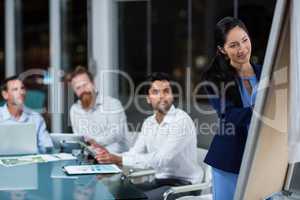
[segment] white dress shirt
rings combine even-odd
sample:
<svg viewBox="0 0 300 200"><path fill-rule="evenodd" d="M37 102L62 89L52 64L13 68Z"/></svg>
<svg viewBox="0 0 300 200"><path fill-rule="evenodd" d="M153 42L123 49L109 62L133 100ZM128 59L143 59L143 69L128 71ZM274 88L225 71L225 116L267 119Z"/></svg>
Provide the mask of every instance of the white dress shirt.
<svg viewBox="0 0 300 200"><path fill-rule="evenodd" d="M7 104L3 105L5 106L0 107L0 124L22 123L31 123L35 124L36 128L37 136L37 141L38 149L39 153L44 153L46 152L46 148L50 148L53 147L53 144L49 134L46 128L45 122L41 115L38 113L26 107L23 108L23 110L22 114L19 119L15 119L9 112L7 106Z"/></svg>
<svg viewBox="0 0 300 200"><path fill-rule="evenodd" d="M197 142L195 125L190 117L184 111L177 109L172 105L172 106L160 124L156 120L154 115L147 118L143 124L141 132L133 148L128 152L122 154L123 165L139 168L153 168L156 172L156 178L176 178L194 183L201 182L203 175L203 169L198 165L197 158Z"/></svg>
<svg viewBox="0 0 300 200"><path fill-rule="evenodd" d="M121 104L118 100L108 96L104 97L98 94L96 98L96 102L94 107L88 111L87 111L82 108L80 100L73 104L70 110L70 116L73 132L76 134L86 136L93 139L98 143L106 147L110 151L114 153L118 153L123 152L128 150L128 138L126 137L127 133L127 122L125 113Z"/></svg>

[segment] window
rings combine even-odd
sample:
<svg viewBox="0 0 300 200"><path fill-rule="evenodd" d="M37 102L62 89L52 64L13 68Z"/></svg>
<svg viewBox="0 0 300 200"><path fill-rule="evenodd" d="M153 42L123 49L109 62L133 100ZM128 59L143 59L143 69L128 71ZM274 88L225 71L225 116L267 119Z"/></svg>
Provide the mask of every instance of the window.
<svg viewBox="0 0 300 200"><path fill-rule="evenodd" d="M1 79L0 84L1 84L5 77L5 62L4 57L5 59L4 48L5 44L4 43L5 32L4 25L4 0L0 0L0 30L4 30L2 31L0 31L0 81ZM0 95L0 106L4 103L2 99L2 95Z"/></svg>
<svg viewBox="0 0 300 200"><path fill-rule="evenodd" d="M88 1L84 0L74 1L70 0L62 1L62 22L61 20L62 28L62 39L61 37L62 45L62 64L61 68L64 72L68 72L75 68L76 66L80 65L88 68L88 43L87 28L88 24L87 17L87 7ZM62 116L63 122L63 132L72 132L71 127L69 116L69 111L72 104L68 99L72 94L64 94L64 112Z"/></svg>
<svg viewBox="0 0 300 200"><path fill-rule="evenodd" d="M0 77L1 83L5 76L5 65L4 56L5 58L4 51L4 45L5 47L4 40L5 36L4 21L5 16L4 15L4 0L0 0L0 30L4 30L2 31L0 31Z"/></svg>
<svg viewBox="0 0 300 200"><path fill-rule="evenodd" d="M132 79L136 87L144 81L148 73L155 72L165 72L170 74L173 80L178 82L182 90L181 94L176 100L175 104L187 111L195 121L208 121L213 122L215 116L205 116L195 109L195 103L191 99L193 98L193 91L200 81L201 74L204 68L209 64L215 53L214 36L214 28L217 21L226 16L232 16L236 7L238 16L244 21L249 30L253 44L253 61L262 65L267 43L276 0L262 1L257 0L253 1L242 0L238 0L235 8L233 0L224 0L221 5L217 0L208 0L196 1L192 0L164 1L118 1L119 37L119 65L121 70L126 72ZM150 114L141 113L138 106L133 103L126 110L130 130L139 130L142 122ZM130 96L128 90L128 86L121 79L119 88L120 96L123 104L127 102ZM208 146L212 135L207 133L208 137L202 137L199 141L202 147ZM147 105L145 98L141 98L138 102L139 106L150 109ZM201 107L209 108L207 102L199 100L196 103ZM179 90L174 92L178 94Z"/></svg>

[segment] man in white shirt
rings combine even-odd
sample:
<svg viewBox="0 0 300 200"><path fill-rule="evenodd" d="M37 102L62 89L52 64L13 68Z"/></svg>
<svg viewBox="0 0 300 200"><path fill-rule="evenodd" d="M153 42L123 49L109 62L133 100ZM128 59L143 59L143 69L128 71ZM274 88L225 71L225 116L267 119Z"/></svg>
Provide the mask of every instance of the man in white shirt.
<svg viewBox="0 0 300 200"><path fill-rule="evenodd" d="M96 158L99 163L112 163L139 168L153 168L156 172L155 177L157 178L151 183L138 186L144 190L149 199L158 200L163 198L163 194L170 186L185 185L200 182L203 176L203 172L197 163L197 142L195 125L187 113L173 106L173 95L168 76L162 73L156 73L149 77L150 87L148 90L147 102L151 105L154 111L154 115L147 118L143 124L141 132L133 148L128 152L123 153L121 156L115 155L98 145L94 144L94 148L99 152Z"/></svg>
<svg viewBox="0 0 300 200"><path fill-rule="evenodd" d="M38 149L39 153L45 153L49 150L50 151L53 146L52 141L46 129L46 126L44 120L41 115L35 112L24 106L24 102L26 94L26 90L22 81L18 76L12 76L14 77L7 78L4 82L1 89L3 98L6 102L4 106L0 107L0 124L23 123L31 123L35 124L36 128L37 136L37 141Z"/></svg>
<svg viewBox="0 0 300 200"><path fill-rule="evenodd" d="M70 110L70 116L73 132L79 135L83 135L87 141L91 143L96 142L104 146L111 151L117 153L123 152L128 150L127 125L126 115L121 104L118 100L108 96L104 96L97 92L92 75L89 71L84 68L79 66L73 72L68 75L67 79L78 98L77 102L73 104Z"/></svg>

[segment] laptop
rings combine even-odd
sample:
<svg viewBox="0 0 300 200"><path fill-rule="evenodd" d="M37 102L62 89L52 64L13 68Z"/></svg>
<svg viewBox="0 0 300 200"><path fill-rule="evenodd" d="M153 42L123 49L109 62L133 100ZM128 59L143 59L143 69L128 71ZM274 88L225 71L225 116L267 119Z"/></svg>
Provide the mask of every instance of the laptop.
<svg viewBox="0 0 300 200"><path fill-rule="evenodd" d="M63 148L63 149L68 151L72 149L76 149L81 148L80 143L83 143L84 141L84 140L83 136L74 134L72 133L50 133L50 136L51 138L55 149L59 149Z"/></svg>
<svg viewBox="0 0 300 200"><path fill-rule="evenodd" d="M0 156L13 155L19 155L34 154L38 153L37 144L37 140L36 129L35 124L29 123L13 123L9 124L0 124Z"/></svg>

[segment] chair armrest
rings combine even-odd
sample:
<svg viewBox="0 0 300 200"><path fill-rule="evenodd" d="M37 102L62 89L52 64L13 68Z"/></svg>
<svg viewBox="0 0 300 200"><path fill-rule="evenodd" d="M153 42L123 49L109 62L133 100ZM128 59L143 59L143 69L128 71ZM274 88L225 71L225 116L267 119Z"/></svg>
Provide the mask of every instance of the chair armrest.
<svg viewBox="0 0 300 200"><path fill-rule="evenodd" d="M206 183L202 183L190 185L180 186L172 187L163 194L164 198L164 200L167 200L168 196L173 194L189 192L203 190L211 187L211 183L209 182L204 182Z"/></svg>
<svg viewBox="0 0 300 200"><path fill-rule="evenodd" d="M175 200L213 200L213 198L212 194L205 194L207 195L195 196L187 196L181 197Z"/></svg>
<svg viewBox="0 0 300 200"><path fill-rule="evenodd" d="M139 177L148 176L155 175L155 170L150 169L148 170L143 170L130 173L127 177L130 178L135 178Z"/></svg>
<svg viewBox="0 0 300 200"><path fill-rule="evenodd" d="M191 185L181 186L172 187L168 190L172 190L172 194L182 193L186 192L190 192L194 191L203 190L208 188L212 186L211 185L210 183L198 183L200 184L195 184Z"/></svg>

